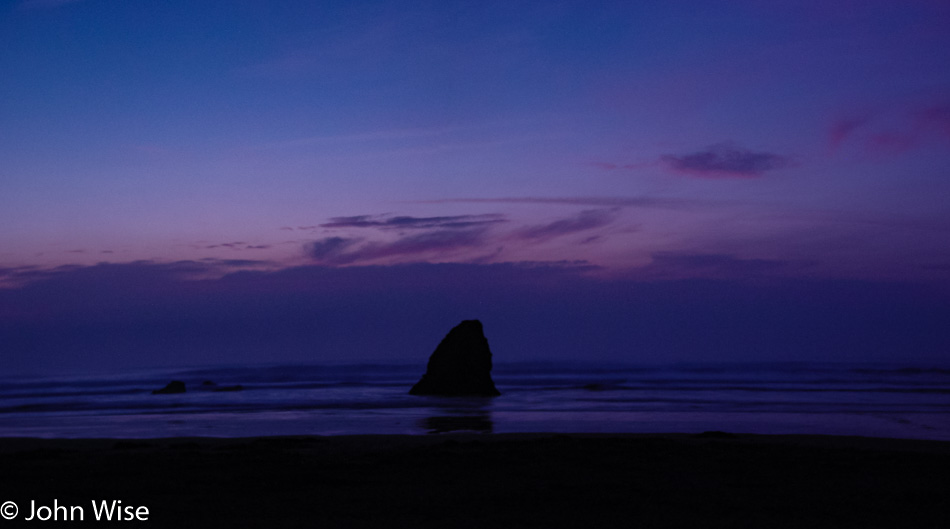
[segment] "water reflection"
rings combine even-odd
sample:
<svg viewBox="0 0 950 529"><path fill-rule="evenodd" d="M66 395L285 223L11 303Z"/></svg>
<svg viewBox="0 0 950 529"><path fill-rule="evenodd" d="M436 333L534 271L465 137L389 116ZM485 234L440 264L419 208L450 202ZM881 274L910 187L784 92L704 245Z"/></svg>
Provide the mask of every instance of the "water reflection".
<svg viewBox="0 0 950 529"><path fill-rule="evenodd" d="M467 431L481 433L492 433L493 429L493 423L489 412L481 415L437 416L426 417L422 422L422 427L426 429L428 433L432 434Z"/></svg>
<svg viewBox="0 0 950 529"><path fill-rule="evenodd" d="M433 402L432 415L420 420L420 426L430 434L458 432L492 433L494 426L491 414L491 399L483 398L448 398Z"/></svg>

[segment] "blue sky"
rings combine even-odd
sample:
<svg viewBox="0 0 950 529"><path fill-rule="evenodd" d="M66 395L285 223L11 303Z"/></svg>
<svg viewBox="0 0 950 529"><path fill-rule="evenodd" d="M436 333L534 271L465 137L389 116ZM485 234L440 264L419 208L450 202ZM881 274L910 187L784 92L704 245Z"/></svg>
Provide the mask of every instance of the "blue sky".
<svg viewBox="0 0 950 529"><path fill-rule="evenodd" d="M580 280L672 284L679 281L859 282L945 292L950 284L950 68L950 6L943 1L519 2L343 2L19 0L0 3L0 265L0 297L25 295L28 287L85 270L175 270L179 281L222 280L242 270L277 275L289 270L393 266L393 282L404 268L443 263L462 265L455 289L475 270L510 270L506 266L562 267ZM9 326L24 314L8 307Z"/></svg>

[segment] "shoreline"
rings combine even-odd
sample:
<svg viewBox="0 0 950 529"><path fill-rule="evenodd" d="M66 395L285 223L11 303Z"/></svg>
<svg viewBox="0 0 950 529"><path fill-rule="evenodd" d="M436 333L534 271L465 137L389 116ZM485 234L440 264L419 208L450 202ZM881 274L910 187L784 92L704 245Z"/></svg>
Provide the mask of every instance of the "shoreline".
<svg viewBox="0 0 950 529"><path fill-rule="evenodd" d="M0 468L5 469L0 501L15 501L23 510L35 505L88 506L90 501L119 500L123 506L146 506L150 514L148 523L156 527L366 527L399 526L430 527L694 527L936 527L950 524L944 497L950 485L950 441L809 435L765 435L707 432L700 434L467 434L243 437L239 438L175 437L147 439L68 439L0 438Z"/></svg>
<svg viewBox="0 0 950 529"><path fill-rule="evenodd" d="M393 446L427 446L450 440L456 442L471 442L534 441L548 439L562 439L593 440L606 439L629 440L665 440L689 443L728 442L740 444L780 444L798 446L833 446L839 448L883 449L940 453L950 452L950 440L827 434L776 434L742 433L723 431L708 431L696 433L670 432L641 433L627 432L511 432L501 433L460 431L452 432L405 434L376 433L364 434L328 434L221 436L96 437L54 437L0 436L0 454L47 445L78 450L115 448L115 442L138 448L169 446L181 443L225 446L251 442L283 441L345 443L369 449L377 442L386 442Z"/></svg>

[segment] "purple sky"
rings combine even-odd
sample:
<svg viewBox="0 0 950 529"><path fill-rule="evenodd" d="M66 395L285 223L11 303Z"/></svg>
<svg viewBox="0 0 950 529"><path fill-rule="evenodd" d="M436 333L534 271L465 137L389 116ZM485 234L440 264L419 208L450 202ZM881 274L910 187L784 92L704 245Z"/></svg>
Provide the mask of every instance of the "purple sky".
<svg viewBox="0 0 950 529"><path fill-rule="evenodd" d="M660 2L406 2L19 0L0 3L0 337L13 344L22 369L43 369L69 354L144 363L185 348L175 361L232 360L218 343L225 331L252 332L243 360L398 357L418 351L381 352L379 346L398 337L429 350L458 318L480 317L525 358L580 355L626 359L787 359L823 357L886 359L947 357L950 340L937 323L950 301L950 4L943 0ZM554 339L544 349L517 338L519 313L528 327L569 327L599 306L607 313L570 340ZM808 343L779 337L814 331L826 306L878 307L846 317L836 335L814 334ZM768 323L748 321L745 330L774 339L701 341L706 331L731 329L750 315L765 317L752 298L775 310ZM846 334L875 325L894 338L893 348L865 354L857 350L889 339L846 341ZM387 321L360 349L340 344L368 316ZM631 334L632 320L661 305L657 339ZM303 344L332 327L340 335L310 358ZM373 297L414 308L388 321ZM258 353L269 335L285 338L287 354ZM690 311L713 313L733 307L735 320L689 319ZM186 338L173 345L157 339L163 324ZM326 273L337 279L333 303L325 302ZM603 333L597 353L576 350ZM685 324L695 340L670 341ZM428 285L424 271L438 269L438 280ZM899 337L920 347L897 351ZM194 319L184 331L173 315ZM297 317L310 323L280 327Z"/></svg>

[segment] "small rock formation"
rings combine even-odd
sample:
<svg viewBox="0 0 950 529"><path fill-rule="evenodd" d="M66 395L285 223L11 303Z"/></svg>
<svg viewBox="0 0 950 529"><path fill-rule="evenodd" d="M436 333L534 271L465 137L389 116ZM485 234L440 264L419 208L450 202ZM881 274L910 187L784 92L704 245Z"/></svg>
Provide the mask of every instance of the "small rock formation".
<svg viewBox="0 0 950 529"><path fill-rule="evenodd" d="M186 393L186 388L184 382L178 381L172 381L162 389L154 390L153 389L152 394L167 394Z"/></svg>
<svg viewBox="0 0 950 529"><path fill-rule="evenodd" d="M429 359L426 372L418 382L411 389L409 393L413 395L475 396L495 397L500 395L491 378L492 357L487 340L484 335L481 322L477 320L465 320L451 330L443 339Z"/></svg>

